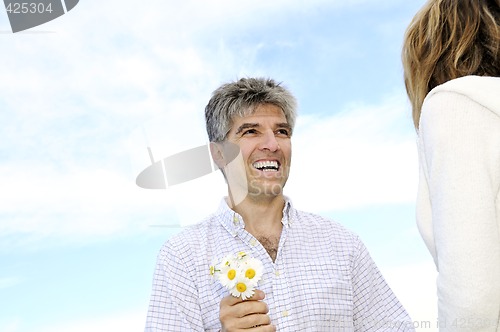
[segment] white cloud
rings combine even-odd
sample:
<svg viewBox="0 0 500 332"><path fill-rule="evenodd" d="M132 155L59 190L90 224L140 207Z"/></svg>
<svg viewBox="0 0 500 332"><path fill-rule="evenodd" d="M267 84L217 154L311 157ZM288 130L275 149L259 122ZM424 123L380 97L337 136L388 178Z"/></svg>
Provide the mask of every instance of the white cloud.
<svg viewBox="0 0 500 332"><path fill-rule="evenodd" d="M21 283L21 279L16 277L3 277L5 278L0 278L0 290L4 288L8 288L16 285L20 283Z"/></svg>
<svg viewBox="0 0 500 332"><path fill-rule="evenodd" d="M41 332L88 332L86 331L101 332L117 331L124 332L135 332L144 330L146 315L145 309L140 310L118 313L86 320L82 320L64 323L55 323L49 326L42 326L36 331Z"/></svg>
<svg viewBox="0 0 500 332"><path fill-rule="evenodd" d="M88 23L91 18L93 22L98 22L100 27L109 24L115 26L121 26L125 31L138 32L151 31L158 26L169 28L177 27L176 31L181 37L185 37L186 29L189 33L196 32L201 33L210 32L215 29L232 27L236 31L242 27L265 21L270 17L277 19L285 17L292 12L303 13L325 7L338 9L358 7L362 5L367 6L379 6L384 3L393 3L397 0L374 1L370 0L352 0L347 2L338 0L280 0L276 1L256 0L252 1L248 0L237 1L223 0L204 2L197 1L167 2L159 0L151 1L146 5L139 6L133 3L126 3L114 0L99 3L99 11L90 3L81 2L65 19L73 25L76 19L79 23L78 30L84 27L91 28ZM207 27L206 31L199 31L200 27ZM108 19L113 16L113 20Z"/></svg>
<svg viewBox="0 0 500 332"><path fill-rule="evenodd" d="M16 318L9 318L9 319L5 321L1 319L0 320L0 331L7 332L21 332L20 326L21 328L21 323L20 319Z"/></svg>
<svg viewBox="0 0 500 332"><path fill-rule="evenodd" d="M429 332L438 331L437 314L436 279L437 274L436 269L431 259L423 262L395 267L381 267L381 270L389 285L392 289L413 320L416 331L422 331Z"/></svg>
<svg viewBox="0 0 500 332"><path fill-rule="evenodd" d="M416 194L417 164L416 144L411 130L411 123L407 116L408 111L405 101L400 98L388 98L382 105L354 105L340 113L330 116L298 118L297 131L293 140L293 155L291 176L287 191L305 209L316 211L324 211L360 207L381 204L388 204L413 202Z"/></svg>
<svg viewBox="0 0 500 332"><path fill-rule="evenodd" d="M46 167L30 169L24 165L16 169L10 168L17 165L8 165L11 167L0 167L0 181L2 185L0 199L3 203L0 212L2 219L0 226L0 234L2 234L2 248L30 245L37 245L41 241L51 239L45 244L64 243L72 243L94 239L105 236L117 236L149 231L148 226L159 222L168 216L171 200L168 192L144 190L136 186L133 179L109 170L76 168L69 173L60 173ZM170 219L168 223L176 223Z"/></svg>

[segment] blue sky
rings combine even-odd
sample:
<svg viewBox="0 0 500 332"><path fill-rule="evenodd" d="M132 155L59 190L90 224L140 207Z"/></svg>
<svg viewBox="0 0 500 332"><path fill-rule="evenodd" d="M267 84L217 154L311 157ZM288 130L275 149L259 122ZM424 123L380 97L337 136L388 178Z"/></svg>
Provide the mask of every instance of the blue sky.
<svg viewBox="0 0 500 332"><path fill-rule="evenodd" d="M153 0L146 3L86 0L58 19L22 33L11 34L6 12L0 10L0 192L0 332L137 331L143 329L155 261L160 246L170 236L214 210L224 192L223 178L217 173L162 191L140 189L135 184L136 175L150 164L147 146L151 147L156 160L207 143L202 111L212 92L219 84L245 76L267 76L282 82L299 98L299 117L293 140L293 165L286 191L298 208L315 212L339 221L361 236L389 283L419 326L428 321L430 326L416 330L434 331L436 306L433 263L415 227L414 208L417 180L417 161L415 136L402 79L400 51L405 26L424 1L376 0L191 1L178 2Z"/></svg>

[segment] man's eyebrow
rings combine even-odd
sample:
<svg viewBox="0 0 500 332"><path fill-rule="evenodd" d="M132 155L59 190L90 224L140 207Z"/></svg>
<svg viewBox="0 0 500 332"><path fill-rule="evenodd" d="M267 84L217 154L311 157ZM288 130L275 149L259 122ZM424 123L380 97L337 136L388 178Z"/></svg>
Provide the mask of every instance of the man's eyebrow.
<svg viewBox="0 0 500 332"><path fill-rule="evenodd" d="M238 134L242 132L243 130L251 128L255 128L261 126L257 123L244 123L237 129L235 134Z"/></svg>
<svg viewBox="0 0 500 332"><path fill-rule="evenodd" d="M292 130L291 126L287 123L280 123L276 124L276 127L279 128L283 128L287 129L291 131Z"/></svg>

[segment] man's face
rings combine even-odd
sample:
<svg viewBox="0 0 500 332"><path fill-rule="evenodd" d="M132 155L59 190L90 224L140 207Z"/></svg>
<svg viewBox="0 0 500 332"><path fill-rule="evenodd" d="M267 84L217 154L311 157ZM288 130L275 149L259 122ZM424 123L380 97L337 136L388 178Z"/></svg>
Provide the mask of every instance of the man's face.
<svg viewBox="0 0 500 332"><path fill-rule="evenodd" d="M236 144L240 150L240 158L235 159L225 172L230 187L233 193L237 186L239 190L245 190L247 194L257 197L272 196L280 195L288 177L291 160L291 129L287 122L283 112L279 107L271 104L263 104L258 106L252 114L244 117L233 117L233 125L226 138L227 144Z"/></svg>

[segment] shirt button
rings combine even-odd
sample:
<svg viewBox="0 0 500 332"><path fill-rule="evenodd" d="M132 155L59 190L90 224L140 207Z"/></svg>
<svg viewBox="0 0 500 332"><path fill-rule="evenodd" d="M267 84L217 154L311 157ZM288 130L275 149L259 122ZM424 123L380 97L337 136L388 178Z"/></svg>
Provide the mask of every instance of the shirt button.
<svg viewBox="0 0 500 332"><path fill-rule="evenodd" d="M286 310L285 309L282 313L282 317L288 317L289 315L288 311Z"/></svg>
<svg viewBox="0 0 500 332"><path fill-rule="evenodd" d="M276 276L280 276L280 272L277 270L275 270L275 274Z"/></svg>
<svg viewBox="0 0 500 332"><path fill-rule="evenodd" d="M257 241L254 239L253 238L250 242L250 243L252 246L256 246L257 245Z"/></svg>

